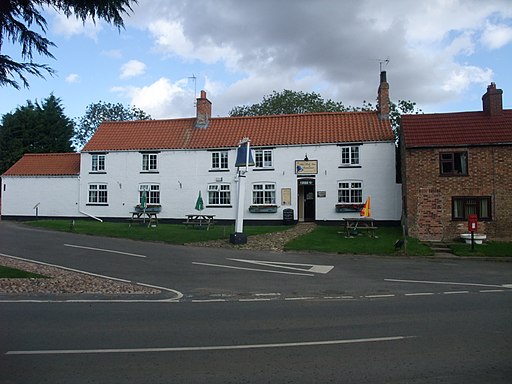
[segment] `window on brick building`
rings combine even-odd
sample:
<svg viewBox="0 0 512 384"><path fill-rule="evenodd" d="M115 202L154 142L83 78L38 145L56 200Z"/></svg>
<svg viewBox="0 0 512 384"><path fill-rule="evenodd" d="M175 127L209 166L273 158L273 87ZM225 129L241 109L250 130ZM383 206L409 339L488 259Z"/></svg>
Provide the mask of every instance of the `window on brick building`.
<svg viewBox="0 0 512 384"><path fill-rule="evenodd" d="M479 197L452 197L452 220L467 220L470 214L476 214L479 220L492 220L491 209L491 196L481 196Z"/></svg>
<svg viewBox="0 0 512 384"><path fill-rule="evenodd" d="M467 152L447 152L443 153L440 153L440 174L443 176L463 176L468 175L468 159Z"/></svg>

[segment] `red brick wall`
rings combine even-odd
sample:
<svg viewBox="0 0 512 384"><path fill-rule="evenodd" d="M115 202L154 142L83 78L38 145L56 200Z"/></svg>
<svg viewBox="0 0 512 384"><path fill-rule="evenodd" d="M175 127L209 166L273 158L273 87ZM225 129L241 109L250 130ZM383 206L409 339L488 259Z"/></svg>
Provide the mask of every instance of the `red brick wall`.
<svg viewBox="0 0 512 384"><path fill-rule="evenodd" d="M491 196L492 202L492 220L479 222L478 233L485 233L489 239L499 240L512 239L512 146L495 146L493 147L480 147L429 149L410 149L406 150L404 187L406 210L409 234L422 240L451 240L459 237L461 233L467 232L467 221L452 221L452 196ZM468 176L458 176L448 177L439 175L439 152L468 151Z"/></svg>

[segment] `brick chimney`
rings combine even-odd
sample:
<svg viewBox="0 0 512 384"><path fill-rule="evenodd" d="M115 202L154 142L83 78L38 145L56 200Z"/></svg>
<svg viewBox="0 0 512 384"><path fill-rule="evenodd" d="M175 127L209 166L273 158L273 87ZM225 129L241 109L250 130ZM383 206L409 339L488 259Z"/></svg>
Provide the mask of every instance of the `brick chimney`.
<svg viewBox="0 0 512 384"><path fill-rule="evenodd" d="M389 96L389 85L386 78L386 71L381 71L380 76L380 84L378 90L378 99L377 97L378 106L377 104L380 120L389 118L390 109L389 105L390 101Z"/></svg>
<svg viewBox="0 0 512 384"><path fill-rule="evenodd" d="M496 89L496 85L493 81L487 88L487 92L482 96L483 108L483 112L488 115L492 117L492 116L496 116L501 114L503 110L502 99L502 95L503 91L500 89Z"/></svg>
<svg viewBox="0 0 512 384"><path fill-rule="evenodd" d="M202 90L201 89L200 98L197 98L196 105L196 119L195 128L208 128L209 120L211 116L212 105L210 101L208 100L206 95L206 91Z"/></svg>

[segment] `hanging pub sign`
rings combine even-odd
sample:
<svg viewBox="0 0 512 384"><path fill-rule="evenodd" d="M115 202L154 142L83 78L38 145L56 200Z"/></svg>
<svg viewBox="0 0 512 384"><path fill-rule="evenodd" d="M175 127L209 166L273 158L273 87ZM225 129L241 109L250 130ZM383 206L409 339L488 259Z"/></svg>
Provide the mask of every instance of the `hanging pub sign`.
<svg viewBox="0 0 512 384"><path fill-rule="evenodd" d="M295 173L298 174L317 174L318 172L318 160L296 160L295 163Z"/></svg>

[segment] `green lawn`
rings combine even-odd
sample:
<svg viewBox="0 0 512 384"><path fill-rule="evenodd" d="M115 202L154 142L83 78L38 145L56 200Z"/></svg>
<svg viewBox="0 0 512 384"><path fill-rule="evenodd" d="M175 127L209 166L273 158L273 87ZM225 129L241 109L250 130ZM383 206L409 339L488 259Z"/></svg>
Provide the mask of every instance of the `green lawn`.
<svg viewBox="0 0 512 384"><path fill-rule="evenodd" d="M454 243L449 245L453 253L458 256L465 256L488 257L512 257L512 243L508 242L495 242L492 241L481 244L475 244L475 247L473 251L471 249L471 245L462 242L458 243Z"/></svg>
<svg viewBox="0 0 512 384"><path fill-rule="evenodd" d="M318 226L315 230L310 233L295 239L286 244L286 250L327 252L331 253L350 254L394 255L404 254L404 250L395 250L394 244L398 239L402 238L400 227L383 227L376 230L376 238L372 238L366 235L360 235L349 238L345 238L345 234L340 226ZM432 250L415 239L408 238L407 249L407 255L425 256L433 255Z"/></svg>
<svg viewBox="0 0 512 384"><path fill-rule="evenodd" d="M77 233L113 237L127 238L135 240L152 241L156 241L174 244L181 244L206 241L227 238L235 231L234 225L216 225L209 230L194 228L187 228L181 224L160 224L156 227L149 228L143 225L134 224L130 227L128 223L114 222L102 222L87 220L76 220L73 228L71 225L71 220L39 220L35 221L26 222L26 224L38 227L61 231L72 231ZM262 233L282 231L290 228L284 225L282 226L244 226L244 233L248 235L253 235Z"/></svg>
<svg viewBox="0 0 512 384"><path fill-rule="evenodd" d="M0 278L45 278L45 276L24 271L13 268L2 266L0 266Z"/></svg>

